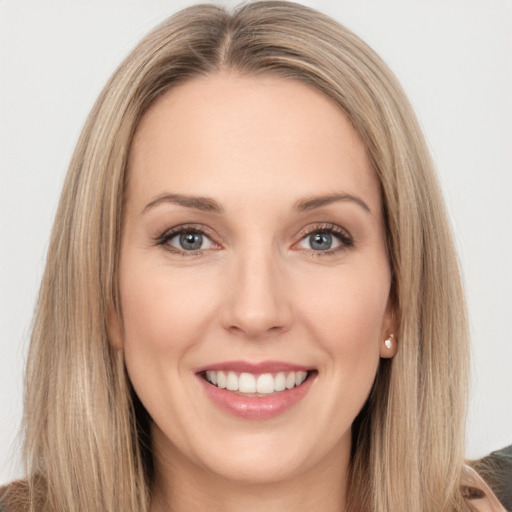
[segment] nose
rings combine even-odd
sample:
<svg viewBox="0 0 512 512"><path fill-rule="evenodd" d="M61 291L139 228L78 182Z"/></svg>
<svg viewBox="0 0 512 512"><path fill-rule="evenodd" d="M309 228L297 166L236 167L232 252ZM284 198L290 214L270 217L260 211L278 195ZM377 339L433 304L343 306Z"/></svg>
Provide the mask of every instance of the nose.
<svg viewBox="0 0 512 512"><path fill-rule="evenodd" d="M231 267L227 281L228 285L227 297L224 304L223 319L224 327L232 333L252 339L263 339L272 334L287 331L291 325L292 315L292 310L289 298L291 289L287 286L286 271L270 253L262 254L260 253L245 257L240 257Z"/></svg>

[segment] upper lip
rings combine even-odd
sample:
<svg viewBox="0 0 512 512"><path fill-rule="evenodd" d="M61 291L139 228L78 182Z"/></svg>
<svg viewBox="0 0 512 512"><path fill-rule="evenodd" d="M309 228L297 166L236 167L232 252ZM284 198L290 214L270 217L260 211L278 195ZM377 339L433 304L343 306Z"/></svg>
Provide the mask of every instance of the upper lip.
<svg viewBox="0 0 512 512"><path fill-rule="evenodd" d="M265 361L255 362L243 361L228 361L209 364L196 369L196 373L201 373L207 371L230 371L244 373L242 372L257 374L299 371L310 371L314 369L313 367L296 364L280 361Z"/></svg>

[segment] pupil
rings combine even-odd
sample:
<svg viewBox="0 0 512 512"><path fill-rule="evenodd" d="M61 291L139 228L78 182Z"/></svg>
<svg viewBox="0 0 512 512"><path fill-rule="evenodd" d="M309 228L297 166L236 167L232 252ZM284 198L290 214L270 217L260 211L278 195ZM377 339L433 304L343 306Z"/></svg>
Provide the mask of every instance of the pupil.
<svg viewBox="0 0 512 512"><path fill-rule="evenodd" d="M180 235L180 243L183 249L190 250L197 250L201 248L202 242L202 235L195 233L188 233Z"/></svg>
<svg viewBox="0 0 512 512"><path fill-rule="evenodd" d="M311 243L311 248L315 250L325 250L330 248L332 243L332 235L325 233L317 233L312 236Z"/></svg>

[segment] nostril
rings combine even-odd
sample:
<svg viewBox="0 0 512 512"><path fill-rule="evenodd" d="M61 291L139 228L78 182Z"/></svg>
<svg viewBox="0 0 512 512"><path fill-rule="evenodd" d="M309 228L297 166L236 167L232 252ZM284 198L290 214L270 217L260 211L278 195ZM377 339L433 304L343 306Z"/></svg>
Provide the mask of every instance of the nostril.
<svg viewBox="0 0 512 512"><path fill-rule="evenodd" d="M292 309L287 296L281 293L282 286L278 284L278 279L273 272L267 273L258 271L261 262L251 265L245 262L243 275L238 275L228 285L228 292L224 301L222 314L224 327L233 334L242 334L251 338L257 338L279 333L287 329L292 321Z"/></svg>
<svg viewBox="0 0 512 512"><path fill-rule="evenodd" d="M264 339L270 336L279 334L286 331L288 329L284 326L278 325L268 327L263 325L258 325L254 323L249 323L242 325L231 325L226 329L230 332L235 335L242 336L246 336L250 338L260 338Z"/></svg>

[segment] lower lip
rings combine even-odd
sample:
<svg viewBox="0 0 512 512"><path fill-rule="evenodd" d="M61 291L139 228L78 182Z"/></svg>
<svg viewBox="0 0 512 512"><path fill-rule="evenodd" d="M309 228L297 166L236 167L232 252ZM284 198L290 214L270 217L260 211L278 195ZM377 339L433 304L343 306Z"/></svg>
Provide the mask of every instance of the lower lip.
<svg viewBox="0 0 512 512"><path fill-rule="evenodd" d="M236 417L253 420L273 418L283 413L298 403L307 393L317 373L313 373L299 386L267 396L258 397L241 395L212 385L199 375L199 377L209 398L221 409Z"/></svg>

